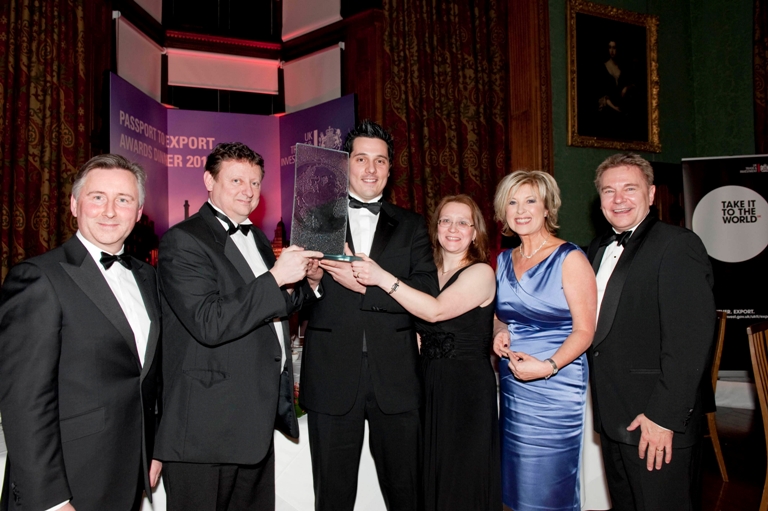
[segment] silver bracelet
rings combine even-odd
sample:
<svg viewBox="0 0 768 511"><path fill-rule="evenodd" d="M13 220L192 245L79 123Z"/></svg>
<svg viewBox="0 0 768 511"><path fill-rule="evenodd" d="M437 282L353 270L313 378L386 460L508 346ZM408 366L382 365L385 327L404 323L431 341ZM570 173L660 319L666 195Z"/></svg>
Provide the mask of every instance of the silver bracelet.
<svg viewBox="0 0 768 511"><path fill-rule="evenodd" d="M389 292L388 291L388 295L392 295L398 288L400 283L399 277L394 284L392 286Z"/></svg>

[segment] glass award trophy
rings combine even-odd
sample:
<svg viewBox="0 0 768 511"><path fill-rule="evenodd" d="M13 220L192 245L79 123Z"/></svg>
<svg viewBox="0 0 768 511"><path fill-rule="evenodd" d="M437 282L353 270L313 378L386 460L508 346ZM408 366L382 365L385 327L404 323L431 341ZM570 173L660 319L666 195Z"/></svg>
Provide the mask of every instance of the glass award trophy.
<svg viewBox="0 0 768 511"><path fill-rule="evenodd" d="M291 228L291 244L322 252L325 259L341 261L360 260L356 257L344 255L344 246L346 239L347 225L349 170L349 156L347 152L304 144L296 144L295 163L295 180L294 201Z"/></svg>

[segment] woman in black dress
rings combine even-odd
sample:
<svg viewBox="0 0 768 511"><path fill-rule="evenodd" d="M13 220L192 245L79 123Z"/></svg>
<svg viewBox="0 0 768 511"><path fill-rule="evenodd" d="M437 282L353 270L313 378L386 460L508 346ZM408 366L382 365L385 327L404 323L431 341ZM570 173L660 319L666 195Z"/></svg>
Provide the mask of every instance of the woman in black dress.
<svg viewBox="0 0 768 511"><path fill-rule="evenodd" d="M424 385L424 469L423 476L425 507L426 511L484 511L501 509L500 473L496 381L490 361L496 283L493 269L487 263L489 253L487 233L482 215L476 203L468 195L446 196L436 209L429 226L441 290L436 299L410 287L379 267L375 262L363 254L356 254L364 259L352 263L353 273L361 284L383 288L407 310L420 319L417 326L421 341L421 354Z"/></svg>

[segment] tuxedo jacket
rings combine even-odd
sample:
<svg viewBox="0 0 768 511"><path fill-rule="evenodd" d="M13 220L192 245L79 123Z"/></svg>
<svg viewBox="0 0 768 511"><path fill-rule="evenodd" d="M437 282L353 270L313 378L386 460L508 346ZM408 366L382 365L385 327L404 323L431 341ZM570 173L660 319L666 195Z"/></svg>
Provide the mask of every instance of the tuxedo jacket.
<svg viewBox="0 0 768 511"><path fill-rule="evenodd" d="M134 334L118 302L93 258L75 235L62 246L43 255L29 259L11 269L4 283L0 300L0 408L8 451L8 461L2 509L44 510L69 499L78 511L117 509L129 509L134 501L141 473L147 493L151 497L148 474L153 448L159 380L159 357L155 355L161 326L155 272L151 267L133 258L132 270L151 322L144 365L140 365Z"/></svg>
<svg viewBox="0 0 768 511"><path fill-rule="evenodd" d="M417 346L412 318L386 291L376 287L368 287L364 295L351 291L338 284L326 273L322 280L322 297L308 306L308 321L303 352L300 394L300 403L304 409L331 415L347 414L355 402L360 374L364 334L366 341L369 367L378 405L386 413L400 413L420 407L421 396ZM438 285L431 245L423 217L391 204L383 202L369 254L381 267L408 285L433 295L437 295ZM348 243L355 252L348 228Z"/></svg>
<svg viewBox="0 0 768 511"><path fill-rule="evenodd" d="M293 380L289 334L285 321L282 325L285 342L286 364L281 366L281 351L273 319L288 317L302 302L301 292L290 294L280 288L270 272L255 277L246 260L206 203L198 213L170 229L160 242L158 273L160 283L164 330L163 353L163 398L164 416L159 427L155 457L164 461L205 463L256 464L268 454L275 427L294 438L299 436L293 404ZM274 265L275 259L271 245L264 234L254 226L252 232L259 251L269 269Z"/></svg>
<svg viewBox="0 0 768 511"><path fill-rule="evenodd" d="M649 215L630 237L607 284L589 357L596 429L615 441L635 445L639 443L640 427L629 433L626 429L638 414L643 413L653 422L674 432L673 447L689 447L700 438L703 415L700 386L712 347L716 314L712 290L713 273L706 251L699 237L689 230L659 222ZM597 273L605 248L598 237L589 245L588 256Z"/></svg>

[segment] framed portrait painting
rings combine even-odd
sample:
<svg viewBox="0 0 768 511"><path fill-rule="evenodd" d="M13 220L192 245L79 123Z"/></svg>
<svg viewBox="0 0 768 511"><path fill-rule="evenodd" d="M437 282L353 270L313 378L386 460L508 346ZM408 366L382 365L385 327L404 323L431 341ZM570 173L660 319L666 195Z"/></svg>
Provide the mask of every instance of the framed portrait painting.
<svg viewBox="0 0 768 511"><path fill-rule="evenodd" d="M659 88L657 56L657 16L635 13L614 7L581 0L568 0L568 144L572 146L604 148L652 152L660 152L658 100Z"/></svg>

